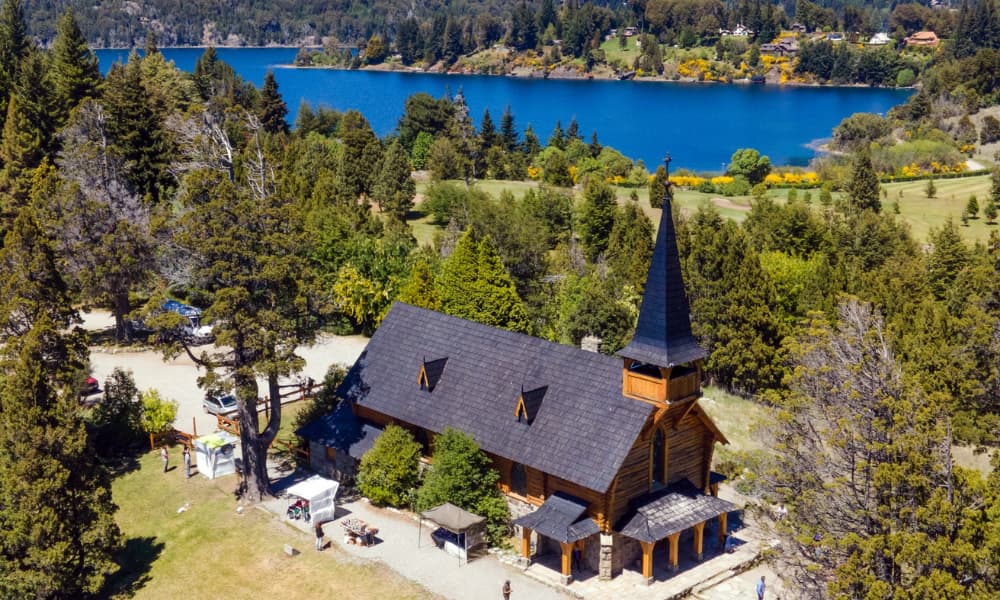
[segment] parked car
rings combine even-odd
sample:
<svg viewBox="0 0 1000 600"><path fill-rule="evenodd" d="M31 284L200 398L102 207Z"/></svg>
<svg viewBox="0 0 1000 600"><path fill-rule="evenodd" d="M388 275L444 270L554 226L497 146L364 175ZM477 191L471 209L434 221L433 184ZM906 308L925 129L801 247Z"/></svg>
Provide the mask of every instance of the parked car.
<svg viewBox="0 0 1000 600"><path fill-rule="evenodd" d="M95 394L100 391L98 381L95 377L87 376L83 382L80 388L79 394L81 398Z"/></svg>
<svg viewBox="0 0 1000 600"><path fill-rule="evenodd" d="M227 394L219 397L207 396L203 399L203 408L206 413L211 414L227 416L237 412L238 406L235 396L231 394Z"/></svg>

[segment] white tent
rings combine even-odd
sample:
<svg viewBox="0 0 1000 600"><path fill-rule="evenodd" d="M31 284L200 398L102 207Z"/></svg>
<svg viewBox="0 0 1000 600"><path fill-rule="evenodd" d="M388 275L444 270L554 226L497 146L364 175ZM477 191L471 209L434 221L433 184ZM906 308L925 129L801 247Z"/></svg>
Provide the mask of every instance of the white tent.
<svg viewBox="0 0 1000 600"><path fill-rule="evenodd" d="M239 438L224 431L220 431L197 438L194 442L197 469L199 473L210 479L236 472L236 448Z"/></svg>
<svg viewBox="0 0 1000 600"><path fill-rule="evenodd" d="M339 488L339 482L315 475L288 488L287 493L308 501L310 518L313 523L321 523L333 520L335 516L335 498Z"/></svg>

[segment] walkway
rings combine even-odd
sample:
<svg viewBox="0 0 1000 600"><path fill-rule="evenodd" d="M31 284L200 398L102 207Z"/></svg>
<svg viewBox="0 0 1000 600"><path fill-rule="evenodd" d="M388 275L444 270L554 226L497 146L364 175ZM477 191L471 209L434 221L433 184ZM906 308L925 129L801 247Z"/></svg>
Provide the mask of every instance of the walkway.
<svg viewBox="0 0 1000 600"><path fill-rule="evenodd" d="M328 542L333 548L326 549L336 558L340 551L357 558L383 562L401 575L424 586L431 592L445 598L459 600L501 598L500 590L504 580L510 580L514 598L518 600L567 600L568 596L508 565L503 564L491 555L463 564L434 546L429 537L430 529L423 527L421 547L417 548L418 522L405 513L373 507L364 499L337 504L336 521L325 523L324 529ZM345 544L343 531L339 523L347 517L359 518L379 529L374 546L368 547ZM286 522L301 530L306 536L298 550L305 552L313 551L313 531L310 525L299 520ZM263 508L283 519L288 502L284 497L264 502ZM287 486L282 482L274 487L280 489Z"/></svg>

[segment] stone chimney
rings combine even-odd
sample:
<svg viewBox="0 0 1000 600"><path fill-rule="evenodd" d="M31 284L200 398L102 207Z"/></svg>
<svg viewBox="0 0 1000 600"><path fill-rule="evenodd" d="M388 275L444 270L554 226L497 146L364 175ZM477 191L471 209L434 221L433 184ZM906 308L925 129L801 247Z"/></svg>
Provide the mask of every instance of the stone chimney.
<svg viewBox="0 0 1000 600"><path fill-rule="evenodd" d="M585 351L599 353L602 344L602 340L600 337L592 335L588 335L582 338L580 348Z"/></svg>

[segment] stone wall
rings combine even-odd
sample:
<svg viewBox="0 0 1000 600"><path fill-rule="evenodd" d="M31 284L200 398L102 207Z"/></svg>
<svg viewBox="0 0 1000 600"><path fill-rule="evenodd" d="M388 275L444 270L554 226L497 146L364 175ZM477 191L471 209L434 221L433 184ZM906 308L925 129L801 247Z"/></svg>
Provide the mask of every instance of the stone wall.
<svg viewBox="0 0 1000 600"><path fill-rule="evenodd" d="M310 468L315 472L325 477L339 481L343 487L352 484L356 473L357 461L345 453L337 452L334 461L327 460L325 447L315 442L310 442Z"/></svg>
<svg viewBox="0 0 1000 600"><path fill-rule="evenodd" d="M634 568L636 560L641 560L642 551L639 543L635 540L614 532L609 535L601 533L598 560L598 574L601 579L610 579L621 574L624 568Z"/></svg>

